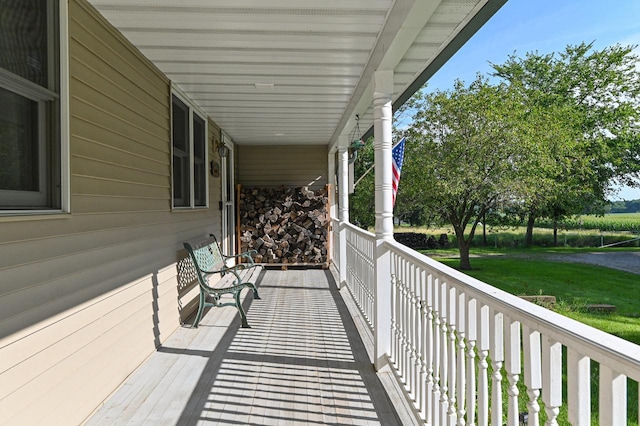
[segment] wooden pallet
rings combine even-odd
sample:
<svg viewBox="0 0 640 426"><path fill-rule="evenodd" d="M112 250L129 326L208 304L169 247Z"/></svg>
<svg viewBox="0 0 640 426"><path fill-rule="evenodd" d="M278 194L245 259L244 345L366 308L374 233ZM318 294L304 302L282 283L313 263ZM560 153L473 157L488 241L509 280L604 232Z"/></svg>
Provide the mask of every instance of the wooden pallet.
<svg viewBox="0 0 640 426"><path fill-rule="evenodd" d="M278 269L282 270L295 269L329 269L330 261L320 263L261 263L265 269Z"/></svg>

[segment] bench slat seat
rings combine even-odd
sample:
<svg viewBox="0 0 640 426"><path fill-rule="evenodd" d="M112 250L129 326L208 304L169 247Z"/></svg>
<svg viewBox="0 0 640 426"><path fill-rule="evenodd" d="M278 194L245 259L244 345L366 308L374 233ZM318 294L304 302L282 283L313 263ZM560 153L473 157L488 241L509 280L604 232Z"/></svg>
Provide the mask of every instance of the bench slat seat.
<svg viewBox="0 0 640 426"><path fill-rule="evenodd" d="M200 292L198 311L192 327L197 328L202 316L205 307L218 307L235 305L240 315L243 328L250 328L240 298L242 289L247 288L253 290L254 299L260 299L255 283L262 269L262 265L256 264L253 260L254 250L233 256L223 254L214 235L196 243L185 242L183 244L190 256L196 271ZM234 303L220 303L222 294L232 294L234 298ZM220 273L221 279L213 286L209 286L209 277ZM227 266L227 261L231 259L239 259L246 261L233 266ZM207 298L213 300L208 303Z"/></svg>

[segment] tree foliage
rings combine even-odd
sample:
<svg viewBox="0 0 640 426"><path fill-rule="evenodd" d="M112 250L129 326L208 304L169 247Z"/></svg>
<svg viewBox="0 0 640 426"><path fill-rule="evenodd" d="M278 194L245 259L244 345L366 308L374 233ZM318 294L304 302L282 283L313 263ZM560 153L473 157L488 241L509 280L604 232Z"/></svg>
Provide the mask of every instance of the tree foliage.
<svg viewBox="0 0 640 426"><path fill-rule="evenodd" d="M519 165L527 151L514 123L519 123L524 112L517 92L509 90L508 85L492 85L484 78L480 76L467 87L459 80L452 91L438 91L424 96L407 133L410 148L405 153L405 167L411 176L411 184L402 188L404 200L420 201L428 215L451 224L456 235L460 251L460 269L470 269L469 248L478 224L485 213L503 204L519 198L523 190Z"/></svg>
<svg viewBox="0 0 640 426"><path fill-rule="evenodd" d="M557 221L565 217L587 211L602 213L615 184L640 185L640 74L636 65L639 58L633 52L634 46L617 45L600 50L592 50L592 44L583 43L576 46L569 46L559 54L527 53L523 59L513 55L502 65L492 64L494 75L501 78L521 94L528 110L526 118L539 126L531 136L538 139L538 146L549 154L544 160L545 166L539 170L543 174L539 180L535 174L535 165L531 170L534 182L522 207L528 217L528 239L532 239L531 232L536 218L547 217Z"/></svg>
<svg viewBox="0 0 640 426"><path fill-rule="evenodd" d="M394 213L397 218L412 224L448 223L453 226L460 248L462 269L470 268L468 249L483 215L512 214L527 218L530 232L536 219L548 218L555 222L580 213L602 213L617 183L640 187L640 78L639 57L633 53L634 46L613 46L598 51L590 44L583 43L552 54L528 53L523 57L511 55L503 65L493 64L492 82L480 75L468 86L458 80L452 90L417 94L395 114L404 115L412 111L413 119L408 128L395 132L407 136L404 165ZM366 227L374 226L374 176L370 173L358 185L351 199L351 214L356 223ZM373 143L369 142L355 165L357 179L373 165Z"/></svg>
<svg viewBox="0 0 640 426"><path fill-rule="evenodd" d="M374 227L375 223L375 201L374 186L375 174L372 168L374 163L374 147L373 138L370 138L358 152L357 160L353 163L354 171L354 181L358 182L354 189L354 193L349 195L349 205L350 221L355 224L365 229Z"/></svg>

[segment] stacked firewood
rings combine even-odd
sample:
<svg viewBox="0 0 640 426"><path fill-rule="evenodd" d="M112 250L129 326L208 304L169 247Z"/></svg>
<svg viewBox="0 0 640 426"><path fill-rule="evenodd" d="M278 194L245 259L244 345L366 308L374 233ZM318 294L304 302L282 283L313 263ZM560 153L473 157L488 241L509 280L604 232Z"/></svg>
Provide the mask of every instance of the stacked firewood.
<svg viewBox="0 0 640 426"><path fill-rule="evenodd" d="M328 196L326 188L315 192L305 187L294 188L286 187L276 188L241 188L240 193L239 214L241 251L256 250L255 261L259 263L292 264L300 264L305 263L318 264L327 263L329 223L329 215L327 209Z"/></svg>

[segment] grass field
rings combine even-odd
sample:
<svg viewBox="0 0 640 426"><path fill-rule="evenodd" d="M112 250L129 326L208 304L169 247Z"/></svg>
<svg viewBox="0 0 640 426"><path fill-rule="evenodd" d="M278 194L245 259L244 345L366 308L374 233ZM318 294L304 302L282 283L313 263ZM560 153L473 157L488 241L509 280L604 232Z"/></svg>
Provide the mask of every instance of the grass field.
<svg viewBox="0 0 640 426"><path fill-rule="evenodd" d="M515 295L536 295L541 294L557 296L558 302L556 309L565 315L640 345L640 299L635 297L640 289L640 279L639 275L591 265L557 262L545 258L557 254L559 250L547 252L538 249L534 257L522 257L523 250L514 251L509 255L495 255L484 257L472 258L472 265L474 270L464 272L478 279ZM596 303L612 304L616 306L616 314L606 315L586 312L586 305ZM454 268L458 266L458 258L439 258L438 260ZM569 250L574 253L578 250Z"/></svg>
<svg viewBox="0 0 640 426"><path fill-rule="evenodd" d="M585 229L591 229L603 231L621 231L640 232L640 213L615 213L602 216L584 215L574 218L566 219L559 224L559 228L568 230ZM553 224L549 221L538 221L537 226L552 228Z"/></svg>
<svg viewBox="0 0 640 426"><path fill-rule="evenodd" d="M575 229L569 230L559 229L558 234L558 246L573 247L594 247L627 241L640 236L630 231L602 231L595 229ZM515 227L496 227L486 226L486 246L494 248L519 248L523 246L525 239L526 228L521 226ZM433 228L400 226L395 228L394 232L413 232L424 233L436 237L446 233L452 246L456 246L456 238L452 228L448 227ZM553 229L545 228L534 228L533 237L533 245L540 247L554 247L553 234ZM478 227L471 247L484 247L482 228ZM625 247L640 247L640 241L636 240L624 244Z"/></svg>

